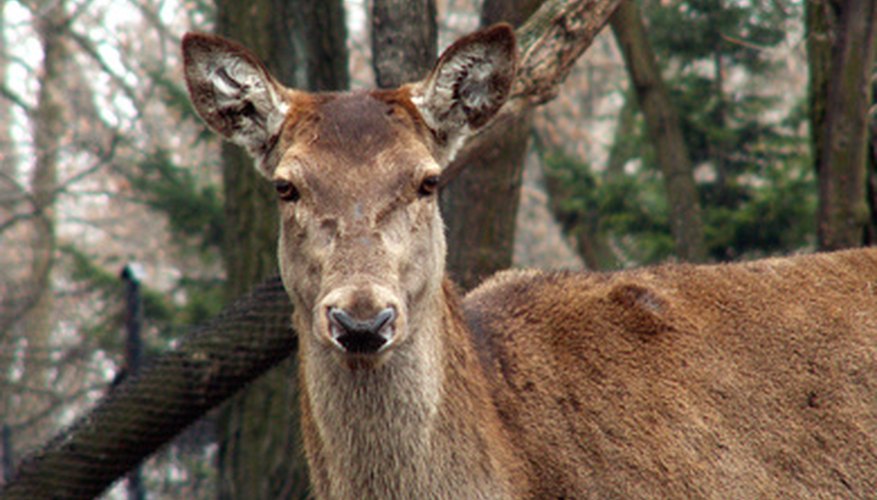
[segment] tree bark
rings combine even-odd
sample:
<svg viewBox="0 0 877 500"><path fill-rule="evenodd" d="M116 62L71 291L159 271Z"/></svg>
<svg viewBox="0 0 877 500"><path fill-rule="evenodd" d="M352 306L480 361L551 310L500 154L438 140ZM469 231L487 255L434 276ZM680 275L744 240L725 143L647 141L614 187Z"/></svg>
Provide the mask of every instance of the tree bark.
<svg viewBox="0 0 877 500"><path fill-rule="evenodd" d="M664 180L670 212L670 226L676 245L676 253L683 260L702 263L707 257L698 191L694 180L692 163L684 139L677 114L661 76L654 54L648 41L640 12L634 1L622 1L610 20L613 31L624 58L632 86L635 91Z"/></svg>
<svg viewBox="0 0 877 500"><path fill-rule="evenodd" d="M308 487L306 465L300 446L296 369L291 360L278 367L227 404L218 417L220 443L218 457L220 498L274 498L306 497ZM256 2L217 1L217 32L239 41L254 51L284 84L306 90L340 90L348 87L346 36L341 0L263 0ZM226 295L229 299L242 295L255 284L277 273L276 247L278 222L275 195L269 183L257 173L248 154L233 144L223 143L222 150L226 208L226 238L224 252L227 274Z"/></svg>
<svg viewBox="0 0 877 500"><path fill-rule="evenodd" d="M807 53L808 59L808 101L811 143L811 150L815 170L818 174L825 150L825 123L828 88L831 73L832 41L837 28L840 5L834 0L808 0L805 5Z"/></svg>
<svg viewBox="0 0 877 500"><path fill-rule="evenodd" d="M506 22L517 28L527 21L533 14L546 0L484 0L480 14L480 22L481 26L486 27L499 22Z"/></svg>
<svg viewBox="0 0 877 500"><path fill-rule="evenodd" d="M877 116L873 115L873 110L877 110L877 102L875 102L875 90L872 84L872 105L869 114L870 141L867 165L867 197L869 212L870 216L866 231L866 236L864 244L870 246L877 245Z"/></svg>
<svg viewBox="0 0 877 500"><path fill-rule="evenodd" d="M471 147L465 148L451 167L460 172L441 193L441 206L446 226L448 248L446 269L454 281L464 290L472 289L487 277L512 265L516 215L519 206L523 164L528 148L528 141L532 120L532 112L527 108L516 115L507 117L482 134L483 138Z"/></svg>
<svg viewBox="0 0 877 500"><path fill-rule="evenodd" d="M825 91L825 106L820 108L818 101L814 106L813 117L818 119L818 113L824 113L823 122L812 122L812 129L817 130L814 141L818 151L814 154L819 182L818 240L820 249L829 250L859 246L863 243L869 214L866 196L868 129L868 112L871 101L870 75L874 66L875 44L877 37L877 6L871 0L849 0L840 4L816 1L808 6L809 47L816 52L811 55L811 64L825 64L821 35L832 42L830 70L825 72L826 65L811 67L811 102L820 98L818 92ZM841 7L831 30L831 17L837 4ZM817 30L829 28L824 35Z"/></svg>
<svg viewBox="0 0 877 500"><path fill-rule="evenodd" d="M417 81L425 77L436 61L437 55L437 35L436 8L434 0L374 0L371 11L372 33L372 61L377 86L381 88L392 88L408 82Z"/></svg>
<svg viewBox="0 0 877 500"><path fill-rule="evenodd" d="M0 490L0 498L92 498L132 467L254 379L295 352L295 336L290 330L290 304L277 279L259 287L248 297L227 308L213 322L188 334L178 348L159 357L136 378L126 380L65 432L52 440L20 466L15 477ZM515 86L515 101L509 104L513 115L522 107L544 102L554 93L574 60L589 46L594 34L606 23L617 0L587 1L571 4L558 0L548 0L518 32L524 57ZM482 140L477 136L471 142L476 145Z"/></svg>

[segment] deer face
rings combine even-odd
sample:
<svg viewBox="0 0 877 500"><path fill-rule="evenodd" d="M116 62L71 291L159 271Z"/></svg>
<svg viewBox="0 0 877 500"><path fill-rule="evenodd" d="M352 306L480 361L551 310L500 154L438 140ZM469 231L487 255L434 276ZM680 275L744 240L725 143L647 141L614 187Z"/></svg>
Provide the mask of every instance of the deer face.
<svg viewBox="0 0 877 500"><path fill-rule="evenodd" d="M436 291L443 272L445 248L436 195L441 169L431 153L426 130L412 108L399 104L397 94L360 93L329 96L312 105L317 118L292 134L289 147L270 176L278 190L282 226L279 248L281 275L297 309L308 312L297 325L311 330L320 341L346 354L365 355L384 352L405 339L411 303Z"/></svg>
<svg viewBox="0 0 877 500"><path fill-rule="evenodd" d="M506 100L514 74L515 50L513 31L504 24L467 36L448 48L426 80L393 90L329 94L309 94L282 87L255 57L238 44L213 36L189 33L183 41L186 78L194 106L209 125L226 138L248 149L261 172L277 189L280 222L279 261L282 279L294 305L296 329L315 348L335 352L343 359L381 360L415 332L420 309L439 293L444 272L445 241L436 197L443 170L467 136L488 122Z"/></svg>

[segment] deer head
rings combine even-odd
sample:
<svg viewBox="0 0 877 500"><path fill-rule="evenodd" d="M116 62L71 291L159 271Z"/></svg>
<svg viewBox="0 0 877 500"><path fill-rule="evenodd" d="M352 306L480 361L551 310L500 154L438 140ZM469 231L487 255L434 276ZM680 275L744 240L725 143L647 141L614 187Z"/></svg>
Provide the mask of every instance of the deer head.
<svg viewBox="0 0 877 500"><path fill-rule="evenodd" d="M252 153L259 171L276 187L280 217L279 263L282 279L294 305L296 327L309 346L333 352L342 359L365 359L376 364L408 340L416 326L418 312L439 294L444 273L445 243L437 198L442 172L466 138L486 124L506 101L514 75L516 55L513 31L506 25L498 25L462 38L446 50L427 79L391 90L314 94L286 88L280 84L248 50L231 41L205 34L187 34L183 41L185 74L194 107L212 129Z"/></svg>

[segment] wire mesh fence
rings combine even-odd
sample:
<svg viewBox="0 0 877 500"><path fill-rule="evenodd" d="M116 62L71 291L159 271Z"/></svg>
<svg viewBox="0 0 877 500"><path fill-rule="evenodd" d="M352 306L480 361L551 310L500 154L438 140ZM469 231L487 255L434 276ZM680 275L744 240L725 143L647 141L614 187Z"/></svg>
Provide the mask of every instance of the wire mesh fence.
<svg viewBox="0 0 877 500"><path fill-rule="evenodd" d="M151 361L136 375L129 376L111 390L92 410L23 461L0 491L1 499L36 498L93 498L212 409L296 351L297 339L290 326L291 305L278 277L260 284L249 294L226 308L209 323L192 329L177 348Z"/></svg>

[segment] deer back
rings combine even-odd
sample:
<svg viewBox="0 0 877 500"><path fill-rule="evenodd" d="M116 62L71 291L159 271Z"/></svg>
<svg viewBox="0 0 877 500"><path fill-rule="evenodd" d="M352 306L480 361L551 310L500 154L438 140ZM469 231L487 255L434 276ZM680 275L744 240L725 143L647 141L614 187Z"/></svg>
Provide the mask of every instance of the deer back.
<svg viewBox="0 0 877 500"><path fill-rule="evenodd" d="M766 498L821 496L863 498L877 492L877 248L714 266L671 265L614 273L556 273L513 271L500 274L469 294L464 301L465 315L476 339L501 419L531 467L535 498L559 497Z"/></svg>

